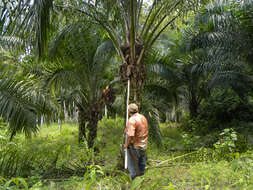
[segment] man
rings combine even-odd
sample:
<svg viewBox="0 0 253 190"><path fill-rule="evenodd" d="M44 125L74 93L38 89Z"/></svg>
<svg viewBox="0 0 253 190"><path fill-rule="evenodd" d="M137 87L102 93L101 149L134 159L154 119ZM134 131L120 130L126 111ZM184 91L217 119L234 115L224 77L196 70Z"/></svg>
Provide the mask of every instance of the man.
<svg viewBox="0 0 253 190"><path fill-rule="evenodd" d="M136 177L144 174L146 162L146 151L148 139L148 124L147 120L142 114L138 113L138 107L135 103L131 103L128 108L128 112L130 117L127 124L125 130L127 137L127 141L124 146L124 147L128 149L127 153L128 159L128 169L130 173L131 178L133 179Z"/></svg>

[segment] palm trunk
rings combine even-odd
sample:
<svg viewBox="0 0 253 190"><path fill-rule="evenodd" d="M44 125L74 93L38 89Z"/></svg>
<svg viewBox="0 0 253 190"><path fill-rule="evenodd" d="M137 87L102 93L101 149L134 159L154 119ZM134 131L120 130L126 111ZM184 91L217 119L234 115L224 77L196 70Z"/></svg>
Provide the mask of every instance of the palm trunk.
<svg viewBox="0 0 253 190"><path fill-rule="evenodd" d="M89 121L88 125L87 126L88 131L89 129L88 140L88 148L92 148L94 145L95 140L97 136L97 130L98 118L94 118L93 120Z"/></svg>
<svg viewBox="0 0 253 190"><path fill-rule="evenodd" d="M58 119L59 129L60 134L62 131L62 120L60 119Z"/></svg>
<svg viewBox="0 0 253 190"><path fill-rule="evenodd" d="M97 128L98 122L100 118L100 114L101 112L99 103L94 103L96 104L93 104L89 112L88 123L87 127L88 131L88 147L91 148L92 148L93 146L95 150L97 148L95 147L94 146L95 139L97 138Z"/></svg>
<svg viewBox="0 0 253 190"><path fill-rule="evenodd" d="M121 80L124 84L126 84L128 79L130 79L131 83L131 87L130 102L132 101L137 102L140 104L142 100L141 95L141 93L143 88L144 82L146 78L146 72L145 65L141 63L138 63L137 65L137 60L136 58L134 62L129 59L128 51L126 51L125 61L124 62L121 66L120 70Z"/></svg>
<svg viewBox="0 0 253 190"><path fill-rule="evenodd" d="M192 118L192 119L197 117L198 115L198 109L199 105L197 101L198 100L192 99L189 104L190 118Z"/></svg>
<svg viewBox="0 0 253 190"><path fill-rule="evenodd" d="M79 109L78 114L79 131L79 137L78 139L79 143L83 142L86 138L86 127L85 112L81 109Z"/></svg>
<svg viewBox="0 0 253 190"><path fill-rule="evenodd" d="M64 114L65 122L67 122L69 120L68 113L65 101L63 101Z"/></svg>

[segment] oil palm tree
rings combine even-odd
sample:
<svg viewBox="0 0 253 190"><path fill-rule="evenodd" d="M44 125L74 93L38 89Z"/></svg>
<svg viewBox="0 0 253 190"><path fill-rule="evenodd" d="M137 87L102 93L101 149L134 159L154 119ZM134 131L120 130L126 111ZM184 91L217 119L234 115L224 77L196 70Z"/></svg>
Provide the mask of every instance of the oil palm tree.
<svg viewBox="0 0 253 190"><path fill-rule="evenodd" d="M116 50L122 61L121 70L120 74L123 82L130 79L134 92L134 99L137 99L137 94L139 97L146 75L146 71L143 59L158 37L179 17L183 15L190 10L197 10L209 0L195 0L191 1L175 0L154 0L151 5L146 4L147 8L145 8L143 0L133 0L121 1L117 0L107 1L102 0L90 1L82 1L78 0L72 1L52 1L48 0L34 1L29 0L19 1L7 2L2 3L3 8L1 22L5 32L18 34L23 37L30 33L32 45L37 47L37 55L42 56L47 47L47 40L49 36L50 21L56 19L55 25L60 19L54 11L67 10L72 10L82 15L91 17L95 23L103 27L112 41ZM54 18L49 15L55 14ZM55 26L50 29L57 28Z"/></svg>
<svg viewBox="0 0 253 190"><path fill-rule="evenodd" d="M253 1L216 1L209 4L198 16L194 25L195 35L193 32L187 37L185 45L187 51L194 51L205 48L208 53L208 60L197 66L199 71L201 70L212 73L212 77L210 80L209 87L219 86L232 88L241 97L245 97L252 88L252 80L249 73L252 63L252 51L248 51L253 49L252 44L253 37L252 36L252 21L253 15L252 13Z"/></svg>
<svg viewBox="0 0 253 190"><path fill-rule="evenodd" d="M97 1L78 3L72 7L63 7L66 8L71 8L90 17L105 30L112 41L122 61L122 64L120 68L121 81L125 82L129 79L134 92L132 96L134 100L140 99L140 95L146 76L146 71L144 62L144 58L149 50L153 45L161 34L179 17L189 10L185 7L190 7L199 3L200 4L207 1L184 1L180 0L174 1L158 1L154 0L149 8L145 9L143 8L144 0L134 0L122 1L115 0L111 1Z"/></svg>
<svg viewBox="0 0 253 190"><path fill-rule="evenodd" d="M103 90L110 82L106 76L107 73L111 73L107 66L111 63L111 52L113 51L113 47L110 41L103 41L99 34L99 30L86 22L86 27L82 22L78 22L66 27L57 35L50 52L51 58L46 67L45 65L46 72L43 78L45 82L57 96L63 90L69 94L69 99L77 106L78 110L79 134L79 143L86 139L90 148L93 146L97 135L97 125L102 116L103 102L102 96Z"/></svg>
<svg viewBox="0 0 253 190"><path fill-rule="evenodd" d="M192 43L193 46L189 47L193 49L195 48L216 47L216 49L223 51L226 56L229 52L231 56L237 60L245 61L249 63L252 62L252 54L250 50L252 49L252 39L253 41L252 32L252 20L253 16L252 12L253 2L248 0L242 1L225 1L215 1L204 8L201 12L196 19L196 23L194 27L196 32L196 36L192 36L192 41L195 41L199 43Z"/></svg>
<svg viewBox="0 0 253 190"><path fill-rule="evenodd" d="M156 79L147 86L151 86L148 88L156 89L155 93L157 98L162 100L174 110L179 110L185 109L189 110L191 118L197 117L198 113L198 109L200 105L201 101L206 95L206 90L207 86L203 82L203 74L195 71L193 69L194 66L199 63L195 58L195 60L190 56L186 59L181 59L177 61L177 63L172 66L167 63L161 63L167 60L159 60L155 65L154 63L151 69L151 72L156 74ZM180 113L177 111L176 111L175 115ZM178 118L179 116L175 116Z"/></svg>
<svg viewBox="0 0 253 190"><path fill-rule="evenodd" d="M205 35L198 34L198 30L186 29L181 37L180 44L175 44L176 47L170 47L170 52L163 58L154 59L151 69L152 72L157 74L157 79L150 83L152 89L156 89L156 96L166 101L178 105L187 105L187 107L183 106L189 110L191 118L198 116L199 112L199 108L203 99L207 98L211 95L211 91L219 87L226 88L232 88L235 92L239 94L241 98L245 98L250 90L252 89L252 80L246 69L247 65L242 63L238 57L225 49L220 47L218 42L212 43L208 46L204 43L208 40Z"/></svg>

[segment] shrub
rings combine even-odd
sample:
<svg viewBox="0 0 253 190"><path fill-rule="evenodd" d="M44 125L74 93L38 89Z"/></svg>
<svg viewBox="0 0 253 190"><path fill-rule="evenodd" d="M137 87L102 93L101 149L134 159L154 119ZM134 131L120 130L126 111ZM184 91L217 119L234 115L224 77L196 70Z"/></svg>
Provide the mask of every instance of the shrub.
<svg viewBox="0 0 253 190"><path fill-rule="evenodd" d="M253 108L253 104L243 100L234 93L230 91L218 91L214 93L214 94L204 101L202 103L200 107L200 113L198 119L208 121L208 125L204 126L207 127L208 131L213 130L221 130L227 128L231 128L231 127L236 128L240 127L239 123L242 122L251 122L252 120Z"/></svg>
<svg viewBox="0 0 253 190"><path fill-rule="evenodd" d="M221 150L221 151L223 154L230 153L235 151L235 143L237 140L237 133L231 128L227 128L229 129L224 129L222 133L220 133L220 138L214 145L216 149Z"/></svg>
<svg viewBox="0 0 253 190"><path fill-rule="evenodd" d="M70 140L67 135L72 134L63 132L57 137L53 137L49 136L45 137L38 137L31 139L16 141L6 143L2 143L0 149L0 175L6 178L16 177L20 177L39 176L39 178L64 178L69 177L74 175L81 176L86 172L88 166L92 164L103 164L103 157L93 151L93 149L89 149L84 144L80 146L77 142L73 143L71 138Z"/></svg>
<svg viewBox="0 0 253 190"><path fill-rule="evenodd" d="M184 116L181 123L180 128L181 129L186 132L200 134L206 134L208 130L209 126L209 125L208 121L200 118L201 117L191 118L188 114Z"/></svg>
<svg viewBox="0 0 253 190"><path fill-rule="evenodd" d="M236 148L236 152L240 152L241 153L245 152L249 149L249 145L248 140L243 134L238 134L237 137L237 141L235 143Z"/></svg>
<svg viewBox="0 0 253 190"><path fill-rule="evenodd" d="M186 150L188 151L195 150L193 149L197 146L200 136L196 136L191 134L184 133L182 136L183 140L183 143Z"/></svg>

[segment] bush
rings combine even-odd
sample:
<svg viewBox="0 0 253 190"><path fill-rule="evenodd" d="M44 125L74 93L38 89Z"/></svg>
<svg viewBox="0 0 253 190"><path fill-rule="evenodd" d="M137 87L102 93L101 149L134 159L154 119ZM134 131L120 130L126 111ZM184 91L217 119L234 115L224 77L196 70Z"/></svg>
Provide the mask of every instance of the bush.
<svg viewBox="0 0 253 190"><path fill-rule="evenodd" d="M186 149L195 149L199 147L203 147L212 148L214 144L219 145L219 144L220 143L216 141L223 139L222 135L224 135L228 129L232 131L236 134L236 138L237 138L234 142L233 152L240 152L238 153L246 152L249 148L248 136L252 133L252 128L250 124L248 123L241 122L237 120L233 120L228 124L224 124L222 128L225 128L223 129L210 127L211 124L208 124L208 121L203 120L198 117L194 119L190 119L190 118L186 116L183 120L182 124L180 128L182 130L183 138L184 139L183 143Z"/></svg>
<svg viewBox="0 0 253 190"><path fill-rule="evenodd" d="M200 134L206 134L209 127L209 125L208 121L200 118L201 117L191 118L188 114L184 116L181 123L180 128L181 129L186 132Z"/></svg>
<svg viewBox="0 0 253 190"><path fill-rule="evenodd" d="M236 152L240 152L241 153L245 152L249 149L249 145L248 140L243 134L238 134L237 137L237 141L235 143L236 148Z"/></svg>
<svg viewBox="0 0 253 190"><path fill-rule="evenodd" d="M210 131L211 130L221 130L227 128L232 128L230 127L237 128L241 126L237 123L244 122L252 122L253 106L253 104L246 101L244 101L234 93L230 91L217 91L214 95L209 97L207 100L203 101L200 107L200 112L198 119L208 121L208 125L204 126Z"/></svg>
<svg viewBox="0 0 253 190"><path fill-rule="evenodd" d="M17 139L12 142L5 141L5 143L2 143L0 149L0 175L6 178L16 177L20 177L39 176L39 178L64 178L69 177L74 175L81 176L86 172L88 166L92 164L103 164L103 157L95 153L92 149L88 149L86 144L80 145L76 142L71 142L75 137L67 130L68 132L64 131L56 137L56 136L37 137L33 139L27 139L25 140ZM72 135L72 139L69 139L67 135Z"/></svg>

